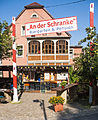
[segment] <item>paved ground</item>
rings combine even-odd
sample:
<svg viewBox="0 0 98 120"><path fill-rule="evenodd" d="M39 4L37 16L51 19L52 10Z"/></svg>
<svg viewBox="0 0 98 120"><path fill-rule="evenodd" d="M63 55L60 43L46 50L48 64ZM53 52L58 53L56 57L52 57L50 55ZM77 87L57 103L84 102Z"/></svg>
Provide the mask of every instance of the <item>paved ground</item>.
<svg viewBox="0 0 98 120"><path fill-rule="evenodd" d="M92 107L89 109L84 107L77 103L72 104L68 104L64 105L64 111L55 113L51 105L51 104L48 103L49 98L56 94L50 94L34 93L23 93L23 94L20 100L21 100L21 103L19 104L14 104L10 103L4 104L0 104L0 120L89 120L98 120L98 106ZM42 107L42 106L44 102L44 107Z"/></svg>
<svg viewBox="0 0 98 120"><path fill-rule="evenodd" d="M95 113L87 115L80 117L82 116L78 117L77 117L69 119L70 120L98 120L98 112L96 113Z"/></svg>

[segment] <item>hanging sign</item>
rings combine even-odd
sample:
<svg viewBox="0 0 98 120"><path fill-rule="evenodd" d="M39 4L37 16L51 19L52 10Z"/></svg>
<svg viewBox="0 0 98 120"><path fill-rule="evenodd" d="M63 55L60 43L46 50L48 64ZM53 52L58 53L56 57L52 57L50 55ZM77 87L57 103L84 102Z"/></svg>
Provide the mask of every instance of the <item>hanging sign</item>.
<svg viewBox="0 0 98 120"><path fill-rule="evenodd" d="M25 25L25 35L28 36L39 34L50 33L57 32L68 31L72 31L77 30L77 18L75 15L74 17L70 17L55 19L49 20L37 22L27 23Z"/></svg>
<svg viewBox="0 0 98 120"><path fill-rule="evenodd" d="M67 79L68 81L68 73L57 73L57 80L66 80Z"/></svg>
<svg viewBox="0 0 98 120"><path fill-rule="evenodd" d="M51 75L51 80L54 80L54 76L52 72Z"/></svg>
<svg viewBox="0 0 98 120"><path fill-rule="evenodd" d="M50 74L48 73L44 73L45 76L45 80L49 80L50 78Z"/></svg>

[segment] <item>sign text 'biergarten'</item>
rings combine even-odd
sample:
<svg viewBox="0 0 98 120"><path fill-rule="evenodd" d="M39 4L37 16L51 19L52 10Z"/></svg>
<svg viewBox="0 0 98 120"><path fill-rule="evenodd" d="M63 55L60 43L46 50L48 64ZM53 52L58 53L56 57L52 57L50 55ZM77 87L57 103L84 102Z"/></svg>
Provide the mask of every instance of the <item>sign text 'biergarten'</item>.
<svg viewBox="0 0 98 120"><path fill-rule="evenodd" d="M73 17L62 18L49 20L37 22L27 23L25 25L25 32L26 36L34 35L48 33L58 32L67 31L72 31L77 30L77 17L75 16Z"/></svg>

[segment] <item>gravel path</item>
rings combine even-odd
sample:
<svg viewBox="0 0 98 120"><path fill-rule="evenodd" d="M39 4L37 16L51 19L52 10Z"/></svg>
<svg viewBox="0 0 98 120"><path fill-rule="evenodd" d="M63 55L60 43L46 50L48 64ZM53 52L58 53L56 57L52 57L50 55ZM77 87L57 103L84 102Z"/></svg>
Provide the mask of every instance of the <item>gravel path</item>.
<svg viewBox="0 0 98 120"><path fill-rule="evenodd" d="M86 115L90 113L90 114L97 113L98 111L98 106L92 107L89 109L85 108L84 109L81 105L77 103L72 104L68 104L64 105L64 110L61 112L54 112L53 108L52 108L51 104L48 103L48 101L50 97L56 95L54 94L50 94L34 93L23 93L23 94L20 101L22 101L18 104L14 104L10 103L4 104L0 104L0 120L67 120L75 117L82 116ZM41 107L41 103L42 103L44 102L45 109Z"/></svg>

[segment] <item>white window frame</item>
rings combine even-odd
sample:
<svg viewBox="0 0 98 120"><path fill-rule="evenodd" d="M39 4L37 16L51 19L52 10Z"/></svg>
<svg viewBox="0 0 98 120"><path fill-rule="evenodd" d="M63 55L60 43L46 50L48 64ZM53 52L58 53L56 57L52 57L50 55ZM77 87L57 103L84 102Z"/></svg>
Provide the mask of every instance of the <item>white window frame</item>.
<svg viewBox="0 0 98 120"><path fill-rule="evenodd" d="M23 31L22 33L23 29L22 27L25 27L25 25L21 25L21 36L25 36L25 32L23 35Z"/></svg>
<svg viewBox="0 0 98 120"><path fill-rule="evenodd" d="M70 59L73 59L74 58L74 49L72 48L69 49L72 50L73 53L71 54L70 55Z"/></svg>
<svg viewBox="0 0 98 120"><path fill-rule="evenodd" d="M0 60L0 66L2 63L1 58Z"/></svg>
<svg viewBox="0 0 98 120"><path fill-rule="evenodd" d="M19 56L18 55L18 53L17 54L16 52L16 57L17 57L21 58L19 57L24 57L24 45L22 44L17 44L16 48L17 53L19 51L17 51L17 46L23 46L23 55Z"/></svg>
<svg viewBox="0 0 98 120"><path fill-rule="evenodd" d="M1 70L0 72L0 78L4 77L3 76L3 74Z"/></svg>

